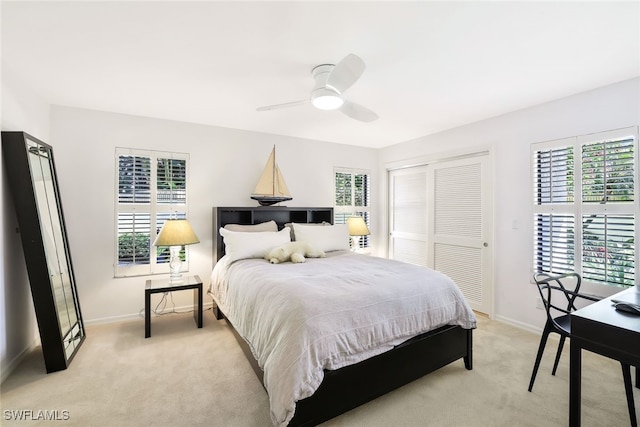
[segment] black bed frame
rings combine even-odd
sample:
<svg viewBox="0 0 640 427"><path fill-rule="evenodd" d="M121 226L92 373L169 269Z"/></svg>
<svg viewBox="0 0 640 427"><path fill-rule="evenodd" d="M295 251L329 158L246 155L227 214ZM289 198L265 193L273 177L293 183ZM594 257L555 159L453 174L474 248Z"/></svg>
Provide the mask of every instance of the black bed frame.
<svg viewBox="0 0 640 427"><path fill-rule="evenodd" d="M457 360L463 357L465 369L472 370L472 331L456 326L444 326L412 338L386 352L355 364L332 371L325 371L324 381L312 396L297 402L294 416L289 426L314 426L374 399ZM218 229L229 223L250 225L274 219L280 229L288 222L308 223L333 222L333 208L309 208L279 207L214 207L214 239L217 243L216 248L216 259L220 259L224 253L224 245ZM213 310L218 320L225 318L258 378L263 382L263 374L248 345L217 307Z"/></svg>

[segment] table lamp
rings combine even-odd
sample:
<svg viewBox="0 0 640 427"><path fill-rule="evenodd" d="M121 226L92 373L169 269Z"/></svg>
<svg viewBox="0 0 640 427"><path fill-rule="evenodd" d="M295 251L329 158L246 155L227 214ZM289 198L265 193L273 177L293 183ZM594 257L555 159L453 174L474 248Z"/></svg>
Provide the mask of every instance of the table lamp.
<svg viewBox="0 0 640 427"><path fill-rule="evenodd" d="M199 243L198 239L190 225L186 219L169 219L164 224L161 230L153 244L155 246L170 246L170 281L174 283L178 283L182 281L182 273L181 275L182 262L180 256L181 246Z"/></svg>
<svg viewBox="0 0 640 427"><path fill-rule="evenodd" d="M356 251L359 247L359 241L361 236L365 236L371 234L364 220L361 216L348 217L347 222L349 233L352 239L352 251Z"/></svg>

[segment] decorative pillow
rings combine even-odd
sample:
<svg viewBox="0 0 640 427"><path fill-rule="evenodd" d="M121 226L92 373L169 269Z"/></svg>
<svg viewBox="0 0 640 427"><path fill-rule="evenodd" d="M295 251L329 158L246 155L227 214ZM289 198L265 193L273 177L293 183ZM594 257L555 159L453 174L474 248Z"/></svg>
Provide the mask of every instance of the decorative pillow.
<svg viewBox="0 0 640 427"><path fill-rule="evenodd" d="M330 225L319 227L315 224L305 224L293 223L293 228L295 235L296 241L309 243L310 245L326 252L338 250L348 250L350 247L348 229L346 224Z"/></svg>
<svg viewBox="0 0 640 427"><path fill-rule="evenodd" d="M239 232L277 232L278 228L275 221L271 220L271 221L261 223L253 225L231 224L226 225L223 227L227 230Z"/></svg>
<svg viewBox="0 0 640 427"><path fill-rule="evenodd" d="M229 256L232 261L249 258L262 258L274 247L290 242L290 237L289 230L286 228L278 232L245 232L231 231L221 227L219 231L223 238L225 246L225 254Z"/></svg>
<svg viewBox="0 0 640 427"><path fill-rule="evenodd" d="M300 223L298 224L313 226L329 226L332 224L331 223L324 221L320 223ZM285 223L284 226L290 228L291 232L291 241L296 241L293 226L294 223Z"/></svg>

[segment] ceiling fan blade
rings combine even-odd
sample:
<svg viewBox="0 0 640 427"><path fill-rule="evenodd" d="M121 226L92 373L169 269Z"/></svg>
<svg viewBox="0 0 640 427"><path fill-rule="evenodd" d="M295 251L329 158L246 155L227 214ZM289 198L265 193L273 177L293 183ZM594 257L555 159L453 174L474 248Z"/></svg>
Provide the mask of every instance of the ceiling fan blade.
<svg viewBox="0 0 640 427"><path fill-rule="evenodd" d="M354 119L364 122L369 122L374 121L378 119L378 115L374 112L358 104L353 103L348 101L346 101L340 109L344 114Z"/></svg>
<svg viewBox="0 0 640 427"><path fill-rule="evenodd" d="M354 54L349 54L338 63L333 69L327 78L326 85L331 87L342 93L357 81L364 71L365 69L365 63L361 58Z"/></svg>
<svg viewBox="0 0 640 427"><path fill-rule="evenodd" d="M277 109L284 108L292 107L305 104L310 102L308 99L307 100L303 100L274 105L259 107L255 110L258 111L265 111Z"/></svg>

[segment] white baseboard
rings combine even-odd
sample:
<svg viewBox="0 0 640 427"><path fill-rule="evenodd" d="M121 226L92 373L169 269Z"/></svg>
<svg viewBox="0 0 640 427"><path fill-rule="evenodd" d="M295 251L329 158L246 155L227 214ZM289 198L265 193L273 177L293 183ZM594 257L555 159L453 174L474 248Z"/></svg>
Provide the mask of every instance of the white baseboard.
<svg viewBox="0 0 640 427"><path fill-rule="evenodd" d="M39 340L37 338L11 361L5 366L2 366L0 377L0 384L4 382L6 378L10 375L23 360L29 352L30 352L40 344Z"/></svg>
<svg viewBox="0 0 640 427"><path fill-rule="evenodd" d="M495 320L499 321L524 330L537 334L541 334L543 329L535 326L500 315L496 315Z"/></svg>
<svg viewBox="0 0 640 427"><path fill-rule="evenodd" d="M135 314L131 314L105 317L96 319L84 320L85 327L86 326L104 324L115 323L134 320L144 317L137 313Z"/></svg>
<svg viewBox="0 0 640 427"><path fill-rule="evenodd" d="M86 320L84 322L85 326L114 323L122 322L126 321L130 321L144 318L144 309L141 309L138 313L115 316ZM193 311L193 305L185 305L187 306L176 307L175 310L177 312L184 312ZM207 303L203 303L203 311L207 310L213 306L212 302Z"/></svg>

